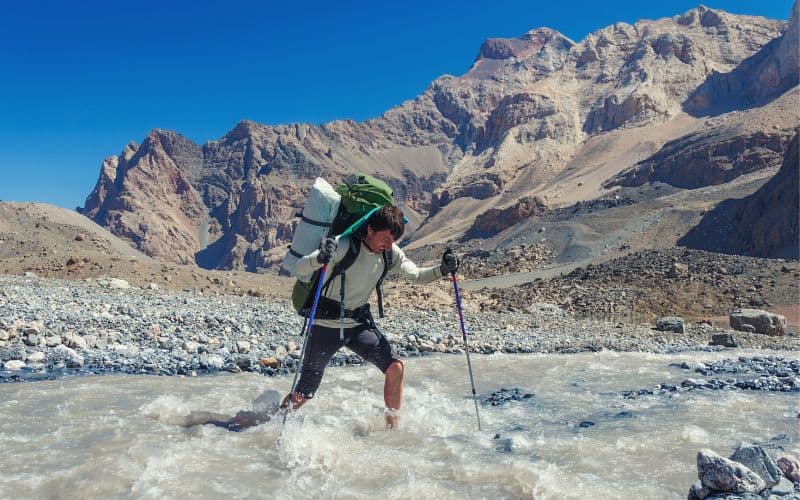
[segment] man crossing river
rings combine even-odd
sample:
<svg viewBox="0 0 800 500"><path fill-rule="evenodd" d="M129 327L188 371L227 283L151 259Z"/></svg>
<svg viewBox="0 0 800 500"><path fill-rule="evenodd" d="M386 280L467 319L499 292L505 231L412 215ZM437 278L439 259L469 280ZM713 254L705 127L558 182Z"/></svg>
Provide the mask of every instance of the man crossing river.
<svg viewBox="0 0 800 500"><path fill-rule="evenodd" d="M374 212L360 229L347 236L324 239L319 249L301 258L297 263L296 274L301 280L308 281L313 274L325 264L334 268L333 277L320 295L315 321L310 330L299 381L294 391L284 397L281 408L297 409L313 398L321 382L325 368L332 356L343 347L348 348L380 369L385 374L384 389L385 417L387 428L394 428L398 425L402 396L404 369L403 364L376 325L370 312L368 302L372 291L384 274L384 267L389 272L399 273L411 282L422 284L428 283L457 270L459 264L456 255L449 251L444 253L440 266L420 268L406 256L396 243L402 235L405 227L402 212L395 206L387 205ZM349 252L356 252L356 257L343 273L337 273L335 268L346 260ZM344 305L344 312L340 308L340 300Z"/></svg>

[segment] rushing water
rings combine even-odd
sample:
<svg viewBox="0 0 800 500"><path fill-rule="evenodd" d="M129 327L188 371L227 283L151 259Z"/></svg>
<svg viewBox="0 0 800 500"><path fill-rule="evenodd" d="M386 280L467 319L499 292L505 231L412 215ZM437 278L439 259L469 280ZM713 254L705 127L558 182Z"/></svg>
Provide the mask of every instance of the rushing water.
<svg viewBox="0 0 800 500"><path fill-rule="evenodd" d="M728 456L740 440L779 443L789 453L798 454L798 394L741 391L697 391L625 400L617 392L702 377L667 365L674 362L722 359L724 353L692 353L668 355L602 352L573 355L508 355L474 356L472 362L479 394L514 386L535 396L498 407L480 406L483 431L478 432L464 356L451 355L406 360L406 385L400 430L384 431L382 417L382 375L373 367L329 368L317 397L281 426L280 418L237 434L211 425L187 429L177 425L194 409L232 414L246 407L265 389L287 390L291 381L248 374L189 378L134 376L93 376L0 386L0 498L84 498L117 497L158 498L373 498L380 495L396 498L684 498L696 476L695 455L704 446ZM584 420L596 423L582 429Z"/></svg>

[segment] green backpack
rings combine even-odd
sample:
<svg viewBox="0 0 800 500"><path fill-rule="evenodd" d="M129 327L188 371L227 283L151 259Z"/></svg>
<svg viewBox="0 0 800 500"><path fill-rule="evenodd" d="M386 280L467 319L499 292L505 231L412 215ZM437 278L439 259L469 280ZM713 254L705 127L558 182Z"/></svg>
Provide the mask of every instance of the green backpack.
<svg viewBox="0 0 800 500"><path fill-rule="evenodd" d="M346 236L351 234L363 225L372 214L385 205L393 205L393 191L384 181L365 174L354 174L345 179L344 183L334 188L341 197L340 206L328 232L328 236ZM317 271L307 283L296 279L292 293L292 302L295 309L301 316L309 317L315 291L321 272ZM345 257L335 265L324 285L326 288L336 276L342 275L353 264L360 250L360 243L351 237L351 244ZM392 254L391 250L383 252L384 270L376 286L378 295L379 315L383 318L382 291L382 282L392 264ZM330 305L326 304L326 314L320 314L318 305L317 317L330 316ZM343 312L341 301L337 307ZM345 291L342 285L342 297ZM344 285L344 275L342 281Z"/></svg>

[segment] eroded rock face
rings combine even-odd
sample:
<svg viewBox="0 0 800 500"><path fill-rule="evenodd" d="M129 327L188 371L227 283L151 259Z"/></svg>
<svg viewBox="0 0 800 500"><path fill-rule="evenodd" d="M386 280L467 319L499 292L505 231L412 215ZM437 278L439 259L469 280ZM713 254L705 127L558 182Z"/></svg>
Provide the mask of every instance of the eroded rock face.
<svg viewBox="0 0 800 500"><path fill-rule="evenodd" d="M548 211L542 200L536 197L527 197L520 200L512 206L501 209L491 209L478 216L473 224L466 234L467 237L490 237L526 218L533 216L540 215Z"/></svg>
<svg viewBox="0 0 800 500"><path fill-rule="evenodd" d="M800 221L799 175L800 165L798 143L798 136L796 135L788 145L779 171L755 193L743 199L726 200L718 205L702 219L700 223L678 242L680 245L718 252L749 255L758 257L800 259Z"/></svg>
<svg viewBox="0 0 800 500"><path fill-rule="evenodd" d="M787 28L784 34L768 43L764 48L745 60L730 72L713 72L704 83L695 90L684 105L688 111L698 115L713 114L762 104L800 83L800 54L798 50L800 43L799 4L795 1Z"/></svg>
<svg viewBox="0 0 800 500"><path fill-rule="evenodd" d="M748 173L780 165L792 137L788 131L770 132L759 132L745 136L735 135L734 131L726 131L714 130L709 132L693 133L668 143L656 154L605 182L606 187L620 186L635 187L650 182L662 182L673 186L691 189L725 183Z"/></svg>
<svg viewBox="0 0 800 500"><path fill-rule="evenodd" d="M703 486L711 490L734 493L757 493L765 488L765 483L762 478L742 464L725 458L708 449L702 449L697 456L697 464L698 476Z"/></svg>

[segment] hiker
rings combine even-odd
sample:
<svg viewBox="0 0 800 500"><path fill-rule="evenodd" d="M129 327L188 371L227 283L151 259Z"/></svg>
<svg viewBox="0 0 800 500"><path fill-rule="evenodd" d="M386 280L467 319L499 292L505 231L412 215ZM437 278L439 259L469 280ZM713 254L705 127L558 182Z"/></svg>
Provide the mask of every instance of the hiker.
<svg viewBox="0 0 800 500"><path fill-rule="evenodd" d="M384 391L386 428L394 428L399 424L404 365L373 321L368 304L371 293L384 274L385 263L390 263L387 270L401 274L410 281L422 284L431 282L458 269L458 259L454 253L446 252L439 266L419 269L395 243L402 236L404 229L403 213L395 206L387 205L374 212L360 228L350 235L338 238L325 238L318 249L297 261L296 274L300 280L307 281L324 264L329 263L333 268L345 258L349 251L358 251L356 258L343 274L336 275L320 296L314 323L310 330L308 342L299 381L294 392L285 397L281 406L286 408L291 400L291 409L297 409L314 396L320 384L326 366L336 351L345 346L380 369L385 374ZM343 279L345 283L343 297L345 319L341 320L340 293Z"/></svg>

